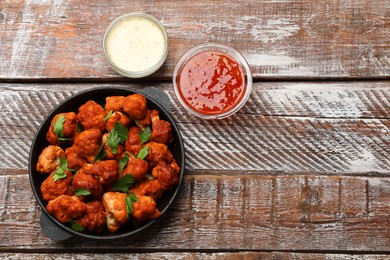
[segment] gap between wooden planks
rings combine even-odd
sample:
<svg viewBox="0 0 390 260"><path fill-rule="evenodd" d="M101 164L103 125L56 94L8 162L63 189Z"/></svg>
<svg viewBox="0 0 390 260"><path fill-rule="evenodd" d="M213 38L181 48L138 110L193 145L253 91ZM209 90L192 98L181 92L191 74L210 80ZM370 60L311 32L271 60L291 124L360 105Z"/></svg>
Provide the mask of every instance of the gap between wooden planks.
<svg viewBox="0 0 390 260"><path fill-rule="evenodd" d="M243 252L220 252L216 253L206 252L160 252L154 253L150 252L140 253L99 253L80 253L76 254L62 253L64 254L56 253L51 254L39 253L8 253L0 254L0 256L9 259L23 259L27 260L32 259L43 259L54 260L59 259L66 260L70 260L75 258L80 259L95 259L97 260L111 258L119 260L126 260L130 258L136 260L150 259L151 260L172 259L195 260L193 259L216 260L220 259L239 260L245 259L248 260L270 259L287 260L293 259L308 260L334 260L338 259L349 260L366 260L387 259L389 255L383 254L359 254L315 253L302 253L280 252L257 252L245 251Z"/></svg>

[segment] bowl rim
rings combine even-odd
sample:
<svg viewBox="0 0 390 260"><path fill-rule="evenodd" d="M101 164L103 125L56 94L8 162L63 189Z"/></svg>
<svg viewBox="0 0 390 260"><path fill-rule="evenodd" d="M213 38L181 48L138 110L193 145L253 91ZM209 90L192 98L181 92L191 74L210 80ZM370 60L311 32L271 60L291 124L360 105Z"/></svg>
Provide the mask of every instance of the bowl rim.
<svg viewBox="0 0 390 260"><path fill-rule="evenodd" d="M41 214L45 214L56 226L69 233L75 236L98 240L111 240L130 236L145 229L160 219L168 209L176 197L183 181L185 166L185 152L184 143L179 129L168 111L153 98L137 90L121 87L106 86L102 87L98 87L80 91L66 99L52 109L50 111L44 118L35 134L32 142L30 148L28 164L28 169L30 185L36 200L41 208ZM159 218L150 220L139 227L120 234L114 233L103 236L99 234L77 232L59 221L53 216L47 212L45 202L41 199L37 190L41 187L35 187L35 184L33 180L33 173L38 174L35 169L32 168L33 164L32 160L33 156L33 151L38 138L43 130L46 134L47 129L44 129L45 124L50 123L52 119L57 113L61 113L59 110L70 101L84 95L86 95L92 92L107 91L112 90L126 91L130 94L142 94L147 100L151 102L161 110L166 118L170 121L172 129L176 134L178 140L174 140L181 152L179 156L181 161L179 177L179 182L175 189L171 194L165 207L160 212L161 214ZM85 103L89 99L86 97Z"/></svg>
<svg viewBox="0 0 390 260"><path fill-rule="evenodd" d="M167 31L163 24L153 16L143 12L133 12L131 13L127 13L120 16L114 19L107 28L103 36L102 45L104 56L111 68L121 75L126 77L133 78L140 78L148 76L152 74L158 70L162 66L166 59L168 54L169 44L169 40ZM157 25L161 31L164 37L165 43L164 51L159 61L152 66L146 69L137 71L131 71L123 69L116 65L110 58L107 51L106 47L107 43L107 39L111 32L114 27L121 22L132 17L142 17L147 19L151 21Z"/></svg>
<svg viewBox="0 0 390 260"><path fill-rule="evenodd" d="M237 50L229 45L223 43L215 42L207 42L196 45L192 47L182 54L176 63L173 73L172 82L175 95L181 106L185 108L187 111L196 116L203 119L222 119L231 116L243 107L249 98L252 91L253 80L251 70L249 65L247 61L243 55ZM242 98L239 103L229 110L223 113L219 114L213 114L209 115L200 113L194 110L185 103L178 89L177 79L183 66L192 58L196 55L202 52L207 51L213 51L213 50L227 55L237 62L243 71L246 82L245 92Z"/></svg>

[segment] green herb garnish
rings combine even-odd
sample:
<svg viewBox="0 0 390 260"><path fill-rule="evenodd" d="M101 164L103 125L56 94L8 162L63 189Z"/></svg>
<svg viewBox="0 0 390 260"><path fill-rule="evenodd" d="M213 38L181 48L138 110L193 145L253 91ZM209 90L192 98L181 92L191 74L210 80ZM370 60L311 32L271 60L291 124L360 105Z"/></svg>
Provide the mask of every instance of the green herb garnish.
<svg viewBox="0 0 390 260"><path fill-rule="evenodd" d="M80 232L84 231L84 227L78 222L74 220L73 220L70 222L71 224L72 229L78 232Z"/></svg>
<svg viewBox="0 0 390 260"><path fill-rule="evenodd" d="M57 119L53 126L54 130L54 132L57 138L58 138L62 137L64 133L63 132L64 127L65 119L64 115L60 115Z"/></svg>
<svg viewBox="0 0 390 260"><path fill-rule="evenodd" d="M139 134L138 134L141 141L141 145L142 144L148 141L151 135L151 131L150 127L148 127L144 130L139 132Z"/></svg>
<svg viewBox="0 0 390 260"><path fill-rule="evenodd" d="M56 136L59 141L65 141L72 140L71 138L67 138L63 137L64 135L63 131L64 129L64 124L66 120L64 116L65 115L60 115L57 119L53 126L54 130L54 132Z"/></svg>
<svg viewBox="0 0 390 260"><path fill-rule="evenodd" d="M59 157L60 163L60 165L58 169L55 172L53 176L53 179L55 182L60 179L66 178L66 171L71 171L68 168L68 162L66 158Z"/></svg>
<svg viewBox="0 0 390 260"><path fill-rule="evenodd" d="M67 138L61 137L57 139L60 141L70 141L73 139L71 138Z"/></svg>
<svg viewBox="0 0 390 260"><path fill-rule="evenodd" d="M77 189L75 190L74 191L74 195L79 196L83 195L86 196L91 194L91 192L87 189Z"/></svg>
<svg viewBox="0 0 390 260"><path fill-rule="evenodd" d="M66 176L66 173L60 168L58 169L57 170L53 176L53 179L55 182L60 179L66 178L67 174Z"/></svg>
<svg viewBox="0 0 390 260"><path fill-rule="evenodd" d="M132 203L134 202L138 202L138 199L134 193L131 193L130 195L125 198L127 214L129 218L130 216L133 212L133 208Z"/></svg>
<svg viewBox="0 0 390 260"><path fill-rule="evenodd" d="M98 152L93 161L93 163L97 162L97 161L101 160L105 157L107 153L104 147L105 146L104 143L103 143L100 148Z"/></svg>
<svg viewBox="0 0 390 260"><path fill-rule="evenodd" d="M120 173L121 175L124 168L127 164L129 160L129 154L126 152L124 156L120 159L119 163L120 169Z"/></svg>
<svg viewBox="0 0 390 260"><path fill-rule="evenodd" d="M109 135L106 142L108 142L107 143L111 149L113 154L116 154L117 152L117 147L120 142L120 138L117 132L115 131L111 131L109 134Z"/></svg>
<svg viewBox="0 0 390 260"><path fill-rule="evenodd" d="M138 158L143 160L148 154L149 147L143 147L139 152L137 158Z"/></svg>
<svg viewBox="0 0 390 260"><path fill-rule="evenodd" d="M129 191L129 187L134 183L134 176L127 174L115 182L113 183L112 187L111 187L113 191L121 191L125 193L126 193Z"/></svg>
<svg viewBox="0 0 390 260"><path fill-rule="evenodd" d="M107 115L106 114L105 121L106 121L110 118L113 113L113 110L110 110Z"/></svg>
<svg viewBox="0 0 390 260"><path fill-rule="evenodd" d="M128 137L128 130L122 123L118 122L116 122L114 128L110 131L106 141L109 146L111 149L113 154L116 154L117 152L117 148L119 143L121 143L123 144Z"/></svg>
<svg viewBox="0 0 390 260"><path fill-rule="evenodd" d="M78 132L82 132L83 130L83 128L81 124L79 122L77 125Z"/></svg>

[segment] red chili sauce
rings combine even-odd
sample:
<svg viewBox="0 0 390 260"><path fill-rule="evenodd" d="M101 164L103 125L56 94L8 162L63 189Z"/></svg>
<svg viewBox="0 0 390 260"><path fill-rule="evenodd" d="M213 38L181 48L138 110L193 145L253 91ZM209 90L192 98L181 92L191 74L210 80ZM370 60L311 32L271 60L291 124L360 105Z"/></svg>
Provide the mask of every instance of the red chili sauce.
<svg viewBox="0 0 390 260"><path fill-rule="evenodd" d="M246 86L245 77L239 64L234 59L227 55L219 52L209 51L197 54L188 60L179 73L177 80L178 89L181 96L184 101L190 108L199 113L207 115L216 115L224 113L234 108L242 99L245 93Z"/></svg>

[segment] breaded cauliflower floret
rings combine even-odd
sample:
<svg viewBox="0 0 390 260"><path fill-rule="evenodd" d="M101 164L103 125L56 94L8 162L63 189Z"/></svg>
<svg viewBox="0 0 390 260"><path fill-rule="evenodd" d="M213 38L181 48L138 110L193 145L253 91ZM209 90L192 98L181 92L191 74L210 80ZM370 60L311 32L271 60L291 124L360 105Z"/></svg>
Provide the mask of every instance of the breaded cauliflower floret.
<svg viewBox="0 0 390 260"><path fill-rule="evenodd" d="M106 98L105 109L107 113L111 111L117 111L122 112L123 110L124 103L125 97L123 96L110 96Z"/></svg>
<svg viewBox="0 0 390 260"><path fill-rule="evenodd" d="M149 180L145 179L145 180L137 184L129 190L137 196L139 195L143 195L151 197L156 201L162 196L164 191L163 191L159 182L157 179Z"/></svg>
<svg viewBox="0 0 390 260"><path fill-rule="evenodd" d="M93 233L100 233L104 230L103 229L106 224L106 212L105 214L103 203L100 201L92 201L85 204L86 207L86 211L84 215L76 221L87 231Z"/></svg>
<svg viewBox="0 0 390 260"><path fill-rule="evenodd" d="M65 150L66 157L68 161L68 168L70 169L77 170L81 168L81 167L88 161L76 153L74 152L73 147L70 147Z"/></svg>
<svg viewBox="0 0 390 260"><path fill-rule="evenodd" d="M123 111L131 118L135 120L140 120L145 118L147 114L147 102L145 97L139 94L131 94L133 95L126 96L124 102Z"/></svg>
<svg viewBox="0 0 390 260"><path fill-rule="evenodd" d="M141 131L139 127L133 126L129 128L128 133L128 138L125 142L125 150L135 155L137 155L141 148L142 148L141 141L140 137L139 136L140 131Z"/></svg>
<svg viewBox="0 0 390 260"><path fill-rule="evenodd" d="M128 128L131 122L131 121L127 115L121 112L114 112L106 122L105 127L106 131L109 132L114 128L116 122L122 123L126 128Z"/></svg>
<svg viewBox="0 0 390 260"><path fill-rule="evenodd" d="M97 129L89 129L80 133L76 138L72 147L72 150L82 158L86 159L89 163L93 162L93 161L101 146L102 142L102 133Z"/></svg>
<svg viewBox="0 0 390 260"><path fill-rule="evenodd" d="M138 126L142 129L143 129L147 128L150 124L151 126L152 121L151 116L151 110L148 109L147 112L146 116L142 119L138 119L135 121L137 126Z"/></svg>
<svg viewBox="0 0 390 260"><path fill-rule="evenodd" d="M102 132L104 131L105 127L105 118L107 114L105 110L98 104L94 101L90 100L86 102L86 103L79 107L77 118L82 126L84 130L93 129L98 129Z"/></svg>
<svg viewBox="0 0 390 260"><path fill-rule="evenodd" d="M54 181L53 177L55 173L56 172L52 172L43 182L40 188L42 194L43 200L47 201L52 200L56 198L61 195L73 195L73 190L71 186L71 184L73 176L71 172L67 171L65 171L66 177Z"/></svg>
<svg viewBox="0 0 390 260"><path fill-rule="evenodd" d="M50 200L46 208L48 212L56 217L56 219L62 223L66 223L74 219L81 217L85 213L86 209L86 207L84 203L79 200L77 196L62 195L51 201Z"/></svg>
<svg viewBox="0 0 390 260"><path fill-rule="evenodd" d="M108 230L113 233L114 233L122 226L128 222L128 215L126 207L126 203L125 200L127 196L125 193L115 192L106 192L103 196L103 202L106 213L107 223Z"/></svg>
<svg viewBox="0 0 390 260"><path fill-rule="evenodd" d="M133 176L135 181L137 182L142 180L147 172L148 172L148 163L144 160L130 156L126 166L123 170L122 175L124 175L128 174Z"/></svg>
<svg viewBox="0 0 390 260"><path fill-rule="evenodd" d="M157 110L153 110L151 114L152 124L152 131L151 140L157 142L167 144L173 141L174 140L172 132L171 125L168 121L162 120L159 117L159 113Z"/></svg>
<svg viewBox="0 0 390 260"><path fill-rule="evenodd" d="M38 161L36 167L37 172L44 174L49 174L57 169L60 165L60 158L65 158L66 156L64 150L59 146L50 145L43 149L43 150L38 159Z"/></svg>
<svg viewBox="0 0 390 260"><path fill-rule="evenodd" d="M105 133L102 138L104 145L104 149L106 150L106 154L105 159L110 159L119 160L123 155L125 151L124 146L123 144L119 143L117 147L117 151L116 154L113 153L111 148L107 143L108 133Z"/></svg>
<svg viewBox="0 0 390 260"><path fill-rule="evenodd" d="M91 194L90 195L91 197L96 199L101 198L101 197L104 192L104 186L94 177L90 174L86 173L82 168L81 170L77 171L75 175L73 177L72 183L72 187L77 190L78 189L84 189L88 190Z"/></svg>
<svg viewBox="0 0 390 260"><path fill-rule="evenodd" d="M99 182L103 184L104 185L109 185L111 184L118 179L119 175L119 167L118 163L114 160L107 160L103 161L99 161L92 166L87 172L89 173L99 180Z"/></svg>
<svg viewBox="0 0 390 260"><path fill-rule="evenodd" d="M72 140L64 142L72 142L77 134L78 132L78 124L76 115L74 112L62 113L58 114L53 118L51 122L50 127L46 135L46 140L50 143L56 146L59 142L58 137L54 131L54 124L56 123L60 116L64 116L65 122L64 120L62 131L61 130L62 135L59 138L70 139Z"/></svg>
<svg viewBox="0 0 390 260"><path fill-rule="evenodd" d="M145 143L145 147L148 147L148 154L145 159L148 163L150 168L152 168L157 165L160 161L164 161L170 164L174 161L173 155L171 153L168 148L166 144L158 143L153 141L146 144Z"/></svg>
<svg viewBox="0 0 390 260"><path fill-rule="evenodd" d="M149 220L152 219L158 218L160 215L160 213L157 207L156 203L151 197L147 196L139 195L135 197L137 197L138 201L132 203L133 208L133 212L132 215L135 220L136 224L144 222Z"/></svg>
<svg viewBox="0 0 390 260"><path fill-rule="evenodd" d="M175 169L175 168L163 161L162 161L158 163L158 165L153 168L152 172L152 176L156 178L159 182L163 190L171 190L177 185L179 181L178 174Z"/></svg>

